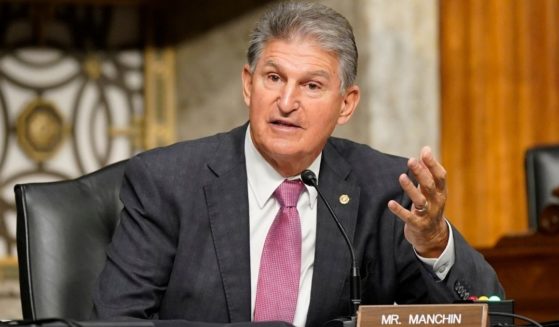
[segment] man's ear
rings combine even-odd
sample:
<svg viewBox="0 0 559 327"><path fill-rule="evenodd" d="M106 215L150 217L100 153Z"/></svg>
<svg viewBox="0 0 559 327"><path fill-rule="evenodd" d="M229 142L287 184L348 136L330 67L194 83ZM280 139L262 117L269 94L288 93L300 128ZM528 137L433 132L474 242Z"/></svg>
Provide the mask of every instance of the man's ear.
<svg viewBox="0 0 559 327"><path fill-rule="evenodd" d="M245 64L242 71L242 75L243 95L244 101L248 108L250 105L251 94L252 86L252 74L250 71L250 66L247 64Z"/></svg>
<svg viewBox="0 0 559 327"><path fill-rule="evenodd" d="M347 123L355 111L360 99L360 88L356 85L352 85L346 89L345 93L337 123L340 125Z"/></svg>

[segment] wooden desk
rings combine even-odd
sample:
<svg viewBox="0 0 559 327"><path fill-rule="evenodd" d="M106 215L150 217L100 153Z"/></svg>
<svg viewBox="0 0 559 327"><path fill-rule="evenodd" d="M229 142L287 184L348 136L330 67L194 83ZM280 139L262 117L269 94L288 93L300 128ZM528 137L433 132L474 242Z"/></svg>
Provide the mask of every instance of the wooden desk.
<svg viewBox="0 0 559 327"><path fill-rule="evenodd" d="M532 234L503 237L493 248L479 249L490 264L494 267L505 290L507 299L515 299L515 313L523 315L539 321L559 320L559 234L550 235L534 233Z"/></svg>

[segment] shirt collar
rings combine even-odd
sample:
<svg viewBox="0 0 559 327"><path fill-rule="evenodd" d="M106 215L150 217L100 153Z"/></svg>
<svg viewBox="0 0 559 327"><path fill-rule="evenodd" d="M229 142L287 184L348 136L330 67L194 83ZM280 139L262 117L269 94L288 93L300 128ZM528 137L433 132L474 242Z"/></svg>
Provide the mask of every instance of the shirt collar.
<svg viewBox="0 0 559 327"><path fill-rule="evenodd" d="M247 175L248 182L259 207L263 208L265 204L270 198L279 185L286 179L280 175L262 156L255 147L251 137L249 125L246 131L244 148L245 152ZM312 210L316 204L317 196L317 191L311 186L305 185L306 190L303 196L308 196L308 202ZM317 179L319 178L320 166L322 154L321 152L308 168L317 175ZM300 175L288 177L288 179L295 179L300 178Z"/></svg>

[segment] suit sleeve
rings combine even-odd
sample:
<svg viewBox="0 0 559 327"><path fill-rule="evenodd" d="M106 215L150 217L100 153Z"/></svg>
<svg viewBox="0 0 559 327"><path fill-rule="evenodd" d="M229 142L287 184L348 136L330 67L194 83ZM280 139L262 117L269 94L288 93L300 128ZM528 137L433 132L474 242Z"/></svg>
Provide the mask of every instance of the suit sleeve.
<svg viewBox="0 0 559 327"><path fill-rule="evenodd" d="M471 247L454 226L449 231L453 233L455 262L443 281L438 277L430 266L422 262L415 254L412 247L405 239L403 235L403 228L404 224L398 221L395 231L397 235L393 238L399 242L395 247L399 249L397 256L402 259L397 259L401 268L410 264L411 257L407 254L413 251L413 258L416 262L421 276L412 274L404 281L400 281L399 293L405 296L399 298L407 300L414 297L414 302L441 303L450 303L461 300L465 300L472 295L478 296L485 295L489 296L496 295L503 299L505 295L502 287L494 270L481 254ZM401 203L405 206L411 206L410 200L404 195ZM427 296L422 296L425 290Z"/></svg>
<svg viewBox="0 0 559 327"><path fill-rule="evenodd" d="M111 243L108 248L106 265L101 273L94 291L94 315L101 319L111 319L129 317L144 319L156 318L160 301L165 290L172 267L176 249L178 227L178 223L165 213L165 208L162 208L161 194L154 178L145 166L140 157L133 157L129 162L125 171L120 197L124 207L121 213L120 222L116 229Z"/></svg>
<svg viewBox="0 0 559 327"><path fill-rule="evenodd" d="M452 229L454 239L455 253L455 263L446 277L444 281L446 287L452 291L457 299L465 300L472 295L478 296L485 295L487 296L496 295L503 299L506 297L503 289L494 270L479 252L478 252L470 246L454 226Z"/></svg>
<svg viewBox="0 0 559 327"><path fill-rule="evenodd" d="M450 303L461 300L467 300L469 296L475 295L476 296L487 295L485 296L497 295L504 300L504 291L494 270L481 254L471 247L454 226L449 232L453 233L454 243L455 259L454 264L444 279L442 280L437 276L432 267L422 262L416 257L417 260L420 264L423 281L426 283L429 295L429 302L434 303Z"/></svg>

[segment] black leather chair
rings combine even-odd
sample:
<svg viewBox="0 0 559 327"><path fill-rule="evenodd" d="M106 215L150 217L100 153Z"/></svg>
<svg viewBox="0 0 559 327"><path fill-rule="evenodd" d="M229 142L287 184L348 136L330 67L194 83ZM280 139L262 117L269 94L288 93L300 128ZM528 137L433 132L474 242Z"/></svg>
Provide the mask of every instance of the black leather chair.
<svg viewBox="0 0 559 327"><path fill-rule="evenodd" d="M88 320L92 311L92 287L105 262L105 250L115 229L122 206L118 198L125 160L103 168L95 172L73 180L45 183L20 184L15 186L17 213L17 242L23 319L35 319L55 317L79 320Z"/></svg>
<svg viewBox="0 0 559 327"><path fill-rule="evenodd" d="M559 203L559 199L552 195L552 191L559 186L559 145L547 145L534 147L527 150L525 156L525 165L528 207L529 221L529 227L534 230L538 230L540 226L539 221L541 213L546 206L552 203Z"/></svg>

